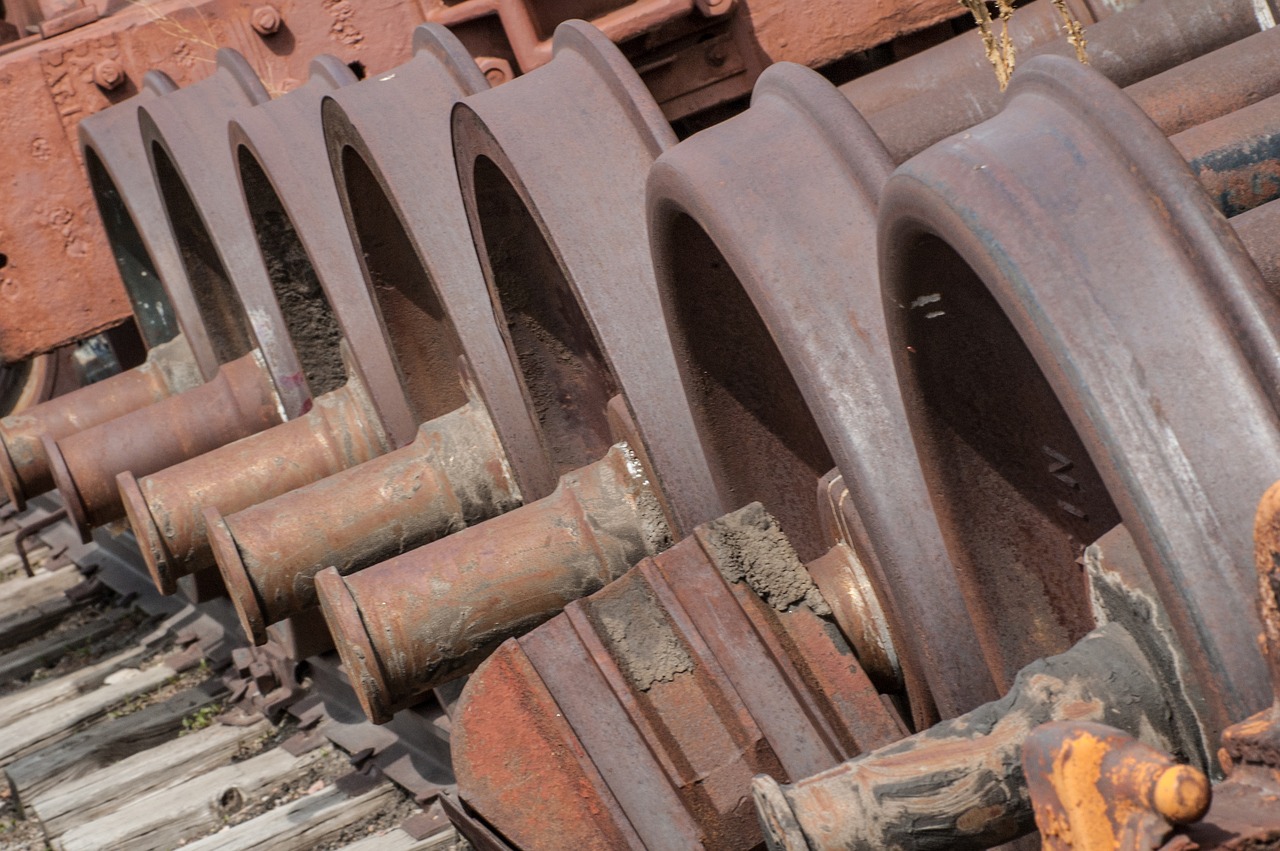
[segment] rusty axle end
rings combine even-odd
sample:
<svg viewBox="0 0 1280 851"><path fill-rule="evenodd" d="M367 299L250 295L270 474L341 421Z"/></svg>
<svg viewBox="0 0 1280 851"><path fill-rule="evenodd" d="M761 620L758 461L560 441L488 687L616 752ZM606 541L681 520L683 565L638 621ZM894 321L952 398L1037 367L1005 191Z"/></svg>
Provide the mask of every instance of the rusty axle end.
<svg viewBox="0 0 1280 851"><path fill-rule="evenodd" d="M268 639L265 606L257 592L235 542L220 512L215 508L206 508L203 513L209 544L214 554L215 560L241 623L243 631L253 644L260 646L265 644Z"/></svg>
<svg viewBox="0 0 1280 851"><path fill-rule="evenodd" d="M49 400L20 413L0 419L0 481L14 506L23 511L27 500L53 489L55 485L42 442L44 435L59 440L123 416L200 385L201 378L186 340L181 336L152 348L142 365Z"/></svg>
<svg viewBox="0 0 1280 851"><path fill-rule="evenodd" d="M127 471L117 475L116 481L127 519L136 536L149 573L158 589L165 595L173 595L177 589L177 577L170 569L172 561L161 534L135 476Z"/></svg>
<svg viewBox="0 0 1280 851"><path fill-rule="evenodd" d="M314 483L378 457L389 449L386 435L374 417L361 388L351 382L317 399L315 407L304 415L244 437L140 478L128 472L117 477L117 489L125 511L144 546L143 553L158 589L170 594L180 577L216 566L202 510L216 507L220 513L230 514Z"/></svg>
<svg viewBox="0 0 1280 851"><path fill-rule="evenodd" d="M344 667L364 711L373 723L382 724L390 721L394 711L389 700L391 691L354 597L344 577L333 567L328 567L316 574L315 583L325 620L329 626Z"/></svg>
<svg viewBox="0 0 1280 851"><path fill-rule="evenodd" d="M668 526L636 455L625 443L613 446L603 459L566 474L553 494L343 578L334 567L316 574L315 591L363 706L375 722L384 723L394 711L417 703L428 691L473 670L508 637L523 634L561 611L569 603L599 589L645 557L670 545Z"/></svg>
<svg viewBox="0 0 1280 851"><path fill-rule="evenodd" d="M223 365L214 378L190 390L106 422L56 440L46 434L43 440L54 481L66 501L71 515L87 542L93 528L127 517L117 477L122 471L145 477L276 425L283 419L274 384L258 354L254 353ZM166 528L163 520L158 525L161 532Z"/></svg>
<svg viewBox="0 0 1280 851"><path fill-rule="evenodd" d="M89 520L86 505L57 441L48 435L43 435L41 441L55 487L64 503L69 517L73 522L83 542L88 543L92 538L92 526Z"/></svg>

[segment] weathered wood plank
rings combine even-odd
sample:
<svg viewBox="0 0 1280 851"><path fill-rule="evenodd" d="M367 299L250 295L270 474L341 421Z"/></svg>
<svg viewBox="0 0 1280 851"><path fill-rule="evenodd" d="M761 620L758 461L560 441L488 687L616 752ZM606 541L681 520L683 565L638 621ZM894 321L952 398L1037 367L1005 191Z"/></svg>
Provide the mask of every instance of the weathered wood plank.
<svg viewBox="0 0 1280 851"><path fill-rule="evenodd" d="M0 649L14 647L54 628L69 614L82 606L88 601L75 602L62 595L34 603L21 611L0 617Z"/></svg>
<svg viewBox="0 0 1280 851"><path fill-rule="evenodd" d="M0 698L0 728L10 725L32 713L50 708L59 703L73 699L99 687L108 676L116 671L137 664L149 651L145 647L135 646L82 669L45 682L35 684Z"/></svg>
<svg viewBox="0 0 1280 851"><path fill-rule="evenodd" d="M0 583L12 581L26 576L21 561L12 544L15 534L7 536L9 543L6 551L3 542L0 543ZM51 548L40 543L28 550L28 562L36 569L47 561Z"/></svg>
<svg viewBox="0 0 1280 851"><path fill-rule="evenodd" d="M435 833L422 839L415 839L399 827L380 834L374 834L342 847L339 851L444 851L453 847L459 841L459 834L452 828Z"/></svg>
<svg viewBox="0 0 1280 851"><path fill-rule="evenodd" d="M226 691L220 680L213 680L181 692L166 700L121 717L105 719L55 745L40 750L14 762L4 769L9 781L15 806L27 808L48 792L66 793L76 788L75 780L133 755L142 753L176 736L182 728L183 720L201 707L212 703Z"/></svg>
<svg viewBox="0 0 1280 851"><path fill-rule="evenodd" d="M70 783L50 788L31 798L29 805L31 814L40 821L48 839L53 840L74 827L104 816L126 806L141 795L168 788L227 764L242 745L270 732L271 726L265 719L256 724L240 727L219 724L168 741L156 747L137 753Z"/></svg>
<svg viewBox="0 0 1280 851"><path fill-rule="evenodd" d="M84 580L78 569L68 565L51 572L38 572L35 577L26 578L7 584L0 598L0 617L5 617L22 610L42 600L60 596L68 589Z"/></svg>
<svg viewBox="0 0 1280 851"><path fill-rule="evenodd" d="M74 827L51 843L61 851L97 851L104 848L126 848L132 851L145 851L174 848L183 841L204 835L222 823L224 817L273 786L300 778L309 766L329 752L323 747L295 757L282 749L276 748L250 759L205 772L175 785L136 797L127 805L103 817Z"/></svg>
<svg viewBox="0 0 1280 851"><path fill-rule="evenodd" d="M349 797L331 784L320 791L277 807L257 817L189 844L184 848L194 851L248 851L267 847L273 851L303 851L330 840L347 827L372 815L392 802L396 794L394 787L388 780L356 797Z"/></svg>
<svg viewBox="0 0 1280 851"><path fill-rule="evenodd" d="M116 705L157 688L178 673L164 664L141 670L122 681L102 685L90 692L37 711L0 729L0 768L39 749L51 746L69 737L84 723L99 718Z"/></svg>
<svg viewBox="0 0 1280 851"><path fill-rule="evenodd" d="M58 635L46 638L0 656L0 682L19 679L30 674L39 668L54 663L64 655L114 632L119 626L127 612L123 609L97 617L82 625Z"/></svg>

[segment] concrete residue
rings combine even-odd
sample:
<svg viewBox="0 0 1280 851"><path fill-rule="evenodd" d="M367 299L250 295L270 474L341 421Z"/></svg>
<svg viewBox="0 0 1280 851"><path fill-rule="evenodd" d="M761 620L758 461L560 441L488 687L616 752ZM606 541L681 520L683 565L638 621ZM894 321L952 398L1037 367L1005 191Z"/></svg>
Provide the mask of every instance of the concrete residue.
<svg viewBox="0 0 1280 851"><path fill-rule="evenodd" d="M659 682L671 682L680 674L693 671L693 661L686 648L660 609L657 600L639 578L633 574L621 581L616 593L606 593L590 601L590 610L619 667L637 690L647 691Z"/></svg>
<svg viewBox="0 0 1280 851"><path fill-rule="evenodd" d="M752 503L744 508L711 522L704 527L703 541L711 548L719 570L731 584L743 582L780 612L802 601L818 615L829 616L831 612L777 521L758 503Z"/></svg>

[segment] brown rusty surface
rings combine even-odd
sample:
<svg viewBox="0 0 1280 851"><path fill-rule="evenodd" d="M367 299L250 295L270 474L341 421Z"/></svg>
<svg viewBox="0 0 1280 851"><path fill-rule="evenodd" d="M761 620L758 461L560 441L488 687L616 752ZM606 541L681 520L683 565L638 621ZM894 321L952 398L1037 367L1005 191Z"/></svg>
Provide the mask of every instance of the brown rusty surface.
<svg viewBox="0 0 1280 851"><path fill-rule="evenodd" d="M1251 0L1231 0L1210 4L1194 0L1156 0L1107 18L1085 30L1090 49L1090 66L1121 86L1129 86L1260 31ZM946 87L896 104L868 116L868 120L882 140L895 162L902 162L937 141L995 115L1004 101L993 73L987 68L948 80ZM1074 48L1061 39L1030 52L1039 55L1058 55L1074 59ZM1017 66L1026 67L1031 55L1020 55ZM856 89L857 79L841 88ZM1208 99L1207 106L1212 109L1215 101Z"/></svg>
<svg viewBox="0 0 1280 851"><path fill-rule="evenodd" d="M369 718L384 724L396 710L417 702L430 689L470 671L507 638L525 632L559 612L568 603L599 589L644 557L669 545L667 526L633 453L619 444L600 461L565 476L554 494L344 578L332 567L315 574L315 588L351 681Z"/></svg>
<svg viewBox="0 0 1280 851"><path fill-rule="evenodd" d="M80 119L137 93L146 70L159 69L183 86L212 74L215 48L231 45L245 54L274 94L300 85L312 57L327 50L346 62L360 62L369 73L378 73L408 58L411 27L420 20L416 6L403 0L284 0L276 4L284 23L278 33L264 38L249 26L250 5L230 0L161 0L152 3L124 4L119 11L92 24L49 39L36 39L0 57L0 120L11 153L0 161L0 188L7 199L0 217L0 318L0 360L16 360L120 322L129 313L80 163L75 130ZM122 69L125 81L107 92L93 80L95 65L113 59Z"/></svg>
<svg viewBox="0 0 1280 851"><path fill-rule="evenodd" d="M124 506L115 476L126 471L143 477L280 423L280 406L262 360L254 353L226 364L215 378L188 391L55 442L45 436L45 448L59 493L86 542L93 528L125 516Z"/></svg>
<svg viewBox="0 0 1280 851"><path fill-rule="evenodd" d="M722 504L727 509L758 499L788 530L803 558L812 559L838 540L825 536L815 498L818 480L838 465L850 489L838 508L842 537L862 562L884 607L907 674L915 725L955 715L997 696L938 526L928 509L928 495L893 377L879 286L876 232L878 195L893 166L866 123L830 84L812 72L784 64L762 74L749 110L677 145L658 159L648 181L649 223L660 296L694 419ZM666 461L664 446L650 448L658 468Z"/></svg>
<svg viewBox="0 0 1280 851"><path fill-rule="evenodd" d="M389 447L359 386L350 383L318 399L313 409L303 416L230 443L140 479L131 472L120 472L118 482L124 507L154 581L163 594L175 592L177 578L215 565L204 521L204 509L211 508L228 514L312 483L381 455Z"/></svg>
<svg viewBox="0 0 1280 851"><path fill-rule="evenodd" d="M1167 140L1116 88L1074 60L1039 56L1020 68L1000 116L917 157L889 179L881 204L882 279L895 365L937 513L988 646L1002 648L1004 671L1067 646L1092 623L1077 561L1084 547L1124 518L1208 701L1203 719L1210 735L1268 700L1264 666L1256 645L1257 617L1240 603L1253 585L1251 529L1246 521L1260 491L1279 474L1280 433L1275 412L1280 319L1239 239ZM1153 335L1151 322L1178 333Z"/></svg>
<svg viewBox="0 0 1280 851"><path fill-rule="evenodd" d="M759 845L761 835L743 791L755 771L793 778L898 739L902 731L844 642L826 627L807 601L780 608L757 594L749 581L733 580L744 563L768 564L775 574L804 571L789 544L773 535L776 525L757 505L699 528L694 536L640 565L526 636L507 643L470 678L455 716L453 750L460 794L479 816L518 847L554 847L560 807L580 812L583 799L595 805L570 827L583 847L714 848L745 849ZM548 751L560 765L573 755L570 773L544 770L534 761ZM521 732L515 741L502 733L518 724Z"/></svg>
<svg viewBox="0 0 1280 851"><path fill-rule="evenodd" d="M49 491L55 487L42 442L44 435L57 441L85 429L105 423L196 386L200 379L183 340L177 339L151 349L146 363L136 368L48 401L0 421L0 481L11 502L21 510L27 499Z"/></svg>
<svg viewBox="0 0 1280 851"><path fill-rule="evenodd" d="M225 136L229 116L242 107L251 108L271 104L270 94L242 55L224 47L217 54L217 73L208 79L141 105L138 115L141 134L190 285L199 306L203 328L188 333L207 332L220 362L225 363L256 350L275 388L275 393L285 418L296 417L310 407L312 395L302 357L292 341L275 292L271 271L258 243L253 211L248 210L236 156ZM301 90L284 96L304 98L312 92Z"/></svg>
<svg viewBox="0 0 1280 851"><path fill-rule="evenodd" d="M1196 767L1176 763L1171 756L1109 726L1087 722L1051 722L1037 727L1027 738L1022 751L1022 763L1044 851L1067 851L1071 849L1154 849L1161 845L1178 825L1196 821L1204 816L1212 799L1209 779Z"/></svg>
<svg viewBox="0 0 1280 851"><path fill-rule="evenodd" d="M1280 92L1280 67L1272 60L1280 45L1280 28L1272 27L1127 87L1126 92L1166 134L1172 135L1257 102Z"/></svg>
<svg viewBox="0 0 1280 851"><path fill-rule="evenodd" d="M1233 216L1280 197L1280 94L1177 134L1170 140L1226 215ZM1279 50L1280 42L1274 42Z"/></svg>
<svg viewBox="0 0 1280 851"><path fill-rule="evenodd" d="M470 681L456 709L451 748L454 768L469 798L516 847L535 848L567 847L605 851L644 847L546 685L516 642L507 642ZM556 811L558 818L505 819L503 812L527 813L531 805L543 812Z"/></svg>
<svg viewBox="0 0 1280 851"><path fill-rule="evenodd" d="M1117 625L1108 625L1090 634L1066 653L1034 662L1020 672L1010 692L1003 699L786 787L769 777L758 777L752 787L771 848L804 851L809 849L919 847L958 849L984 848L1006 842L1033 829L1034 819L1020 760L1027 737L1039 725L1052 720L1098 721L1142 738L1147 744L1167 750L1175 743L1158 675L1129 633Z"/></svg>
<svg viewBox="0 0 1280 851"><path fill-rule="evenodd" d="M575 18L587 20L620 45L669 119L676 119L749 93L758 75L771 63L785 61L818 67L960 14L960 10L944 0L908 0L891 4L868 4L855 0L645 0L601 3L594 0L548 3L525 0L425 0L426 19L450 25L483 67L496 67L498 63L526 73L548 62L552 54L552 34L557 24Z"/></svg>
<svg viewBox="0 0 1280 851"><path fill-rule="evenodd" d="M520 498L484 409L475 403L422 426L417 441L382 457L269 500L262 500L265 489L254 494L260 501L235 513L215 500L207 503L221 512L210 525L215 557L247 634L256 644L266 641L266 626L318 605L312 578L322 568L332 566L345 575L394 557L518 506Z"/></svg>

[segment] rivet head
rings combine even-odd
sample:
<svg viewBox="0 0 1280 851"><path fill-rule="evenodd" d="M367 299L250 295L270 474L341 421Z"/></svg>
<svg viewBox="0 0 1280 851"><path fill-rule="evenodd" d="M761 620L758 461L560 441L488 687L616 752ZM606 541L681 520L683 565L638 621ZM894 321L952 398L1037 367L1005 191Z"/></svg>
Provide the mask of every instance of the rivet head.
<svg viewBox="0 0 1280 851"><path fill-rule="evenodd" d="M99 62L94 66L93 73L94 82L99 88L109 91L115 89L123 83L126 75L118 61L111 59L107 59Z"/></svg>
<svg viewBox="0 0 1280 851"><path fill-rule="evenodd" d="M251 24L253 28L259 35L266 36L276 33L282 25L282 18L276 7L270 4L264 4L255 8L251 15Z"/></svg>

